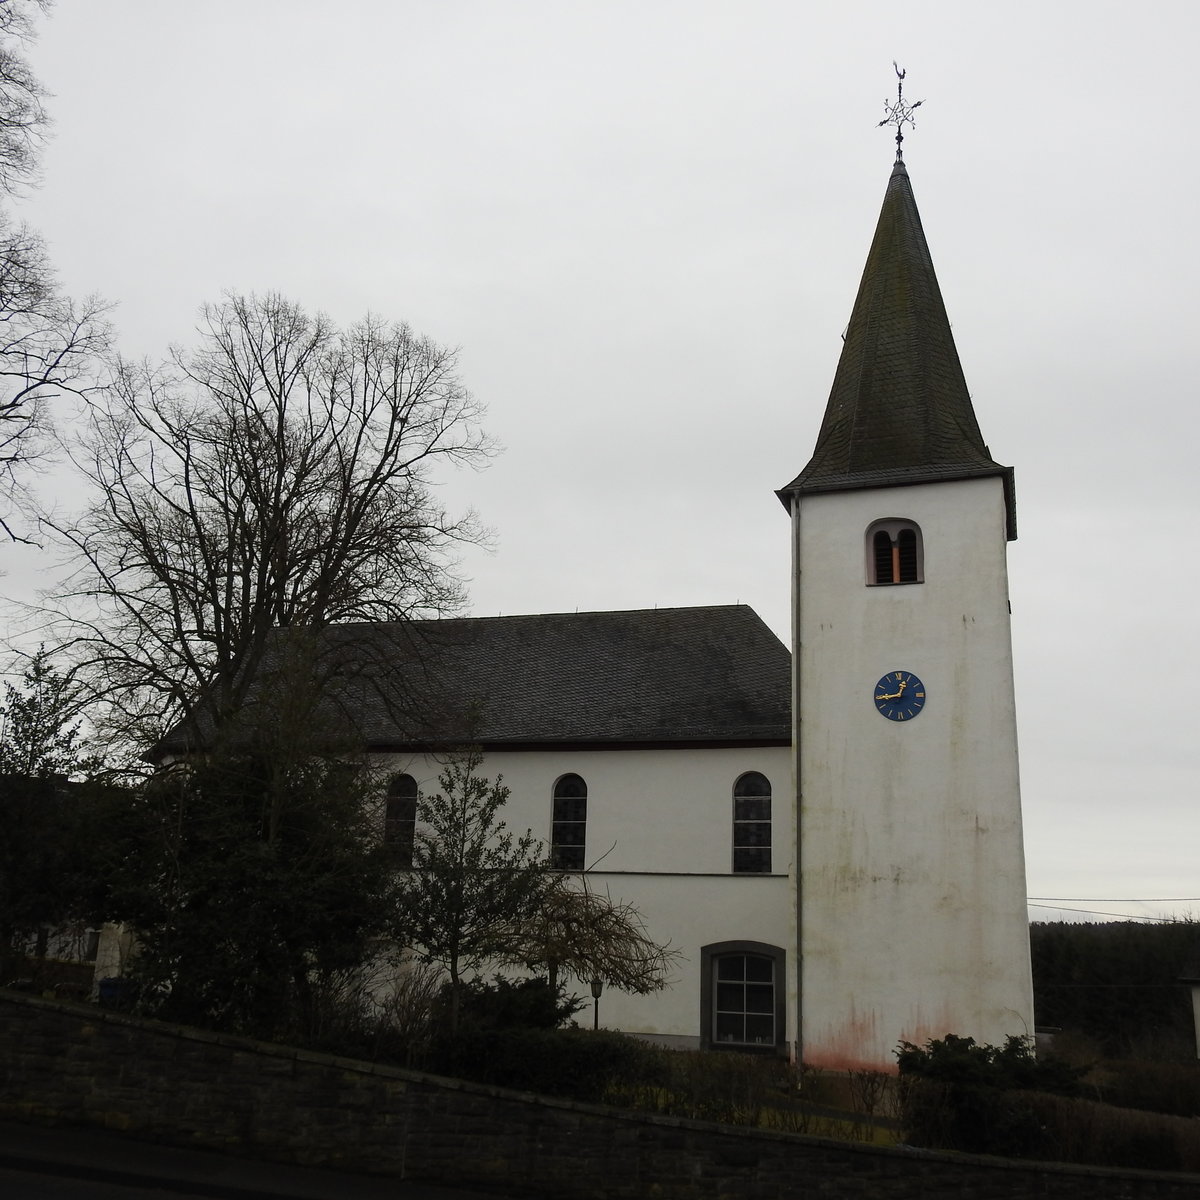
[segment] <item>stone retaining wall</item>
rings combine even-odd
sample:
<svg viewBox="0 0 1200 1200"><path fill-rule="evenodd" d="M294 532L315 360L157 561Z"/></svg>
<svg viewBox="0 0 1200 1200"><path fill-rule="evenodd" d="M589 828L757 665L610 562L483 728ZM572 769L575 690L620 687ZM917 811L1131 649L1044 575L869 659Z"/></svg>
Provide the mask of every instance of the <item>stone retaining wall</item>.
<svg viewBox="0 0 1200 1200"><path fill-rule="evenodd" d="M1200 1177L1097 1170L879 1148L653 1116L545 1098L122 1016L91 1006L48 1001L0 990L0 1117L99 1126L185 1147L205 1147L260 1158L570 1200L693 1200L721 1196L770 1200L880 1196L917 1199L1031 1197L1183 1200L1200 1195Z"/></svg>

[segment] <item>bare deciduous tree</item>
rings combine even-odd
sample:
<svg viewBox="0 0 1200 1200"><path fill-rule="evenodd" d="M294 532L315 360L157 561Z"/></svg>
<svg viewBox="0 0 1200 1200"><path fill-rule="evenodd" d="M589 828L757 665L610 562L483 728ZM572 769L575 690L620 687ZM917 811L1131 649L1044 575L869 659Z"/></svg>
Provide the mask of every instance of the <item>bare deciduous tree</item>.
<svg viewBox="0 0 1200 1200"><path fill-rule="evenodd" d="M203 311L199 345L158 368L121 361L108 387L88 403L88 424L73 458L93 487L93 503L73 522L52 525L83 563L67 599L80 657L99 691L150 737L202 710L209 730L236 716L280 645L277 629L296 630L293 649L321 643L305 635L342 622L395 621L453 611L462 597L451 556L459 543L480 537L474 516L450 517L434 494L438 462L480 464L491 448L478 426L479 407L457 378L455 353L401 326L370 317L346 330L272 295L230 298Z"/></svg>
<svg viewBox="0 0 1200 1200"><path fill-rule="evenodd" d="M12 514L28 499L25 486L29 470L44 456L48 446L50 402L63 391L78 393L85 386L90 363L110 342L105 306L95 297L78 304L61 294L41 237L26 226L14 224L0 213L0 506L0 532L12 539L23 540ZM37 182L39 154L49 123L43 104L44 90L23 53L21 44L33 38L35 14L48 10L49 0L8 0L0 5L0 194L12 195Z"/></svg>
<svg viewBox="0 0 1200 1200"><path fill-rule="evenodd" d="M641 912L634 906L591 889L586 876L557 875L543 895L536 917L520 931L518 958L530 967L543 967L548 971L551 986L556 986L563 971L585 981L599 979L618 990L634 994L645 994L663 989L671 984L671 972L682 953L653 939L646 929Z"/></svg>
<svg viewBox="0 0 1200 1200"><path fill-rule="evenodd" d="M93 297L79 304L60 294L40 236L24 226L9 228L0 214L0 495L5 509L0 514L0 530L12 540L24 540L11 514L26 501L25 475L47 452L50 429L49 403L64 391L82 395L89 381L91 364L108 346L110 334L103 303Z"/></svg>
<svg viewBox="0 0 1200 1200"><path fill-rule="evenodd" d="M24 55L22 45L34 40L36 14L48 12L52 0L6 0L0 7L0 69L0 191L11 194L36 181L39 165L39 154L49 126L49 119L43 104L46 91Z"/></svg>

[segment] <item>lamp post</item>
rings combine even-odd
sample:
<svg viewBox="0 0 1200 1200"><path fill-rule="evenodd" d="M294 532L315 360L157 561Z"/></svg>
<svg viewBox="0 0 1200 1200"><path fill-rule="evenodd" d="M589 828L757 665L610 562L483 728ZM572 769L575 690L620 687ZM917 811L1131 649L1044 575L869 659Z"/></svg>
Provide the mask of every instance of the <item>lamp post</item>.
<svg viewBox="0 0 1200 1200"><path fill-rule="evenodd" d="M593 1026L594 1030L598 1030L598 1009L599 999L603 990L603 980L598 977L591 980L590 984L590 988L594 1003L594 1021Z"/></svg>

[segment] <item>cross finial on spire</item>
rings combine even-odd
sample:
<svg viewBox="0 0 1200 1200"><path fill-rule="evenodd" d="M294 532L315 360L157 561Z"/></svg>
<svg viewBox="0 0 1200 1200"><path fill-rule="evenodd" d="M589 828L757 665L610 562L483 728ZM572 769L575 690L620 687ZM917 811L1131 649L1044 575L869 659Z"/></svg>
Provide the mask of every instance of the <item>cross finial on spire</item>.
<svg viewBox="0 0 1200 1200"><path fill-rule="evenodd" d="M914 129L915 125L912 115L916 108L922 106L922 99L910 105L903 102L903 82L906 76L906 70L902 70L894 60L893 65L898 79L897 92L897 101L893 105L885 99L884 104L887 116L876 126L895 125L897 130L895 139L897 147L896 161L902 161L903 126L906 122Z"/></svg>

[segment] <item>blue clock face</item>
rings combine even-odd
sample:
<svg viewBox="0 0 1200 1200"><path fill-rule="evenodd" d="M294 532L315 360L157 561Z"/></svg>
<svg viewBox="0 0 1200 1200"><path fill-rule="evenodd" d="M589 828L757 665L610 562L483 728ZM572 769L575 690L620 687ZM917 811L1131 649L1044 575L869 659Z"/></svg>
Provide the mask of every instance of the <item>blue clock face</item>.
<svg viewBox="0 0 1200 1200"><path fill-rule="evenodd" d="M885 674L874 687L874 701L878 712L889 720L900 721L910 720L921 713L926 700L925 684L910 671L896 670Z"/></svg>

